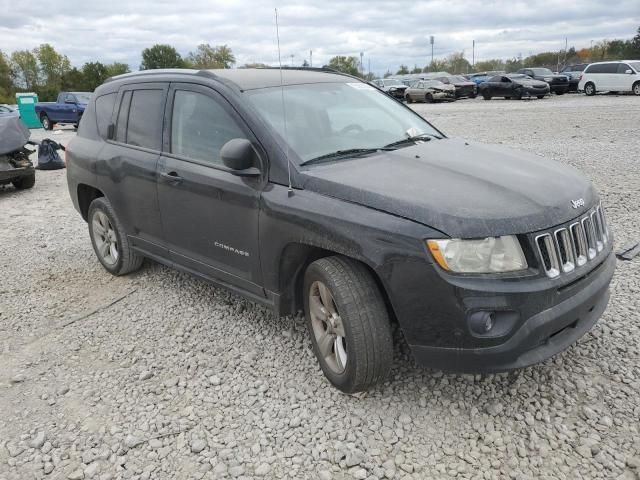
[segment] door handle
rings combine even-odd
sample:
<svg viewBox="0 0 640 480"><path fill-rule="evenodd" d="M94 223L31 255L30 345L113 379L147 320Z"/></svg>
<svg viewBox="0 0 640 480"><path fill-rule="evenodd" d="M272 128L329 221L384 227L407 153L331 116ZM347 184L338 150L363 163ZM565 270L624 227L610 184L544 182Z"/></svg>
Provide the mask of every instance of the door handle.
<svg viewBox="0 0 640 480"><path fill-rule="evenodd" d="M171 183L178 183L182 182L183 178L176 173L178 172L172 171L170 172L162 172L161 171L160 176L166 179Z"/></svg>

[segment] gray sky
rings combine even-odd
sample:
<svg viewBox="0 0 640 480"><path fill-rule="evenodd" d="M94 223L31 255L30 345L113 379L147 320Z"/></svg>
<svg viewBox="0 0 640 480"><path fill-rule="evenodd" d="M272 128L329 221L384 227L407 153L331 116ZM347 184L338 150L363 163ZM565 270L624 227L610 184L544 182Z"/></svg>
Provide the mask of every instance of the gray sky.
<svg viewBox="0 0 640 480"><path fill-rule="evenodd" d="M235 54L239 65L250 62L277 63L274 15L274 6L279 8L282 62L300 64L313 49L313 66L323 65L333 55L357 55L363 51L365 69L370 59L372 70L378 73L397 69L400 64L425 66L430 60L429 35L435 35L435 57L442 57L462 49L471 60L472 39L476 39L476 59L510 57L563 48L566 36L570 46L588 47L591 41L632 37L640 24L640 0L481 0L386 0L348 1L334 0L295 2L288 0L279 1L223 0L209 1L117 0L103 1L0 0L0 48L6 53L48 43L69 57L73 65L79 66L87 61L126 62L133 70L139 67L141 50L156 43L170 43L184 56L200 43L228 44Z"/></svg>

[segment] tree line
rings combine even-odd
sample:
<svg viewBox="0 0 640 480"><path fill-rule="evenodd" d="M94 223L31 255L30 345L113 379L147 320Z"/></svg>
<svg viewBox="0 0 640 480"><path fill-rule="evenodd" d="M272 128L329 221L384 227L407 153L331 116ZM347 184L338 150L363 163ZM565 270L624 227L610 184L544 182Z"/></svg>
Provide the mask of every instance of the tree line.
<svg viewBox="0 0 640 480"><path fill-rule="evenodd" d="M36 92L42 102L55 100L59 91L69 90L82 91L92 91L109 77L130 72L129 66L124 63L87 62L80 67L72 67L67 56L58 52L49 44L43 44L31 50L20 50L7 55L0 50L0 103L15 103L15 92ZM524 58L520 56L509 59L492 59L479 61L472 65L462 52L456 52L443 59L435 59L424 67L401 65L395 75L440 71L445 71L456 74L498 70L512 72L527 66L546 67L554 70L565 65L609 60L640 59L640 26L632 39L602 40L591 47L577 50L573 47L566 50L539 53ZM171 45L157 44L143 50L140 70L164 68L192 68L197 69L230 68L236 64L236 58L228 45L213 46L202 43L184 57ZM338 71L371 80L375 77L371 72L365 73L357 56L336 56L331 58L327 66ZM250 63L238 68L265 67L264 63ZM387 71L385 77L394 75L392 71ZM302 66L308 66L306 59Z"/></svg>
<svg viewBox="0 0 640 480"><path fill-rule="evenodd" d="M0 103L15 104L15 93L20 92L37 92L40 101L54 101L60 91L92 91L110 77L130 72L129 65L120 62L104 63L98 61L86 62L80 67L72 67L68 57L58 52L49 44L43 44L31 50L19 50L8 55L0 50ZM231 68L235 62L235 58L230 48L225 45L212 47L208 44L201 44L183 59L173 46L158 44L143 50L140 70L163 68Z"/></svg>

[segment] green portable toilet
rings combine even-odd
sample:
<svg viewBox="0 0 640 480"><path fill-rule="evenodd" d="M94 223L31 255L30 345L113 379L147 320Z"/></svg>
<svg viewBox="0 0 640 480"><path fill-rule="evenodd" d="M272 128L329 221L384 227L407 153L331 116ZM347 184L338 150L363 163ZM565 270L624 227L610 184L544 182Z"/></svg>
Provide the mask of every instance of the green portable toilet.
<svg viewBox="0 0 640 480"><path fill-rule="evenodd" d="M16 93L17 104L21 119L27 128L42 128L42 125L35 112L35 105L38 101L38 96L34 93Z"/></svg>

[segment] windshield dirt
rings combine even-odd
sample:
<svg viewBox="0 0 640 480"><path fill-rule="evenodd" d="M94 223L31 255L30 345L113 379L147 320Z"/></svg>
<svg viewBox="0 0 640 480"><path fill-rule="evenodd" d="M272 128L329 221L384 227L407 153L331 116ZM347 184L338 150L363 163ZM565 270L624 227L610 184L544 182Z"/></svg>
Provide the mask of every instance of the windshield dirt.
<svg viewBox="0 0 640 480"><path fill-rule="evenodd" d="M279 136L283 148L285 137L290 149L296 154L298 163L336 152L357 149L375 149L411 137L426 134L441 137L440 133L425 120L395 100L366 84L359 82L347 83L321 83L287 86L282 90L278 87L246 91L248 97L267 123L271 125ZM286 115L286 133L284 120Z"/></svg>

